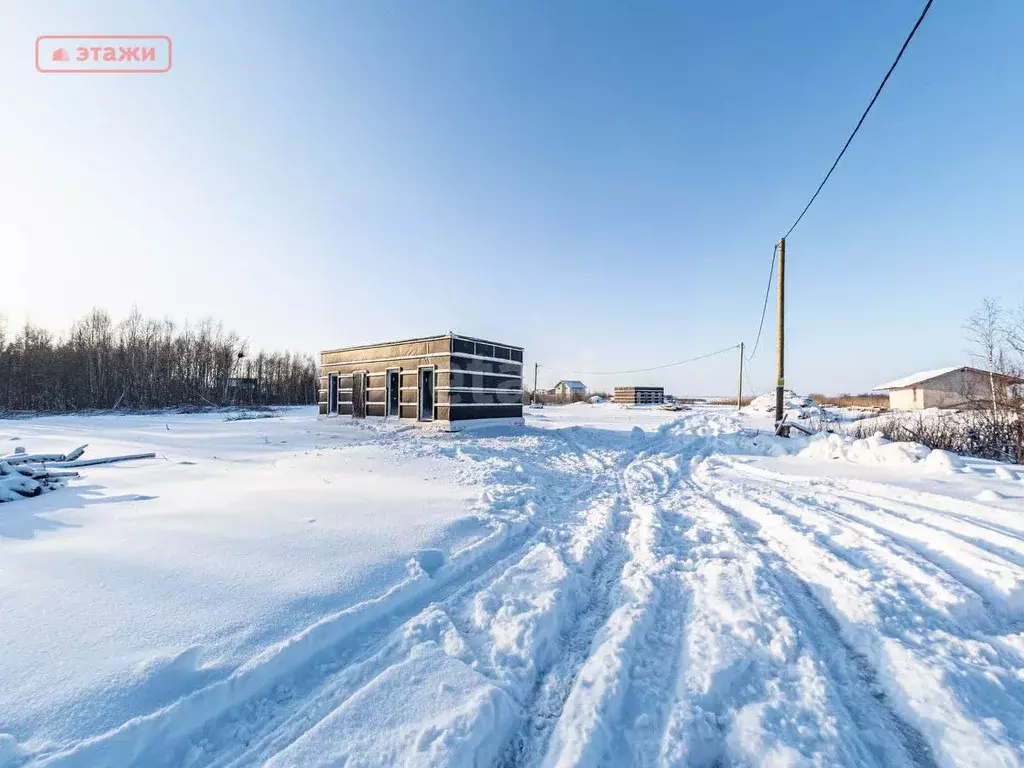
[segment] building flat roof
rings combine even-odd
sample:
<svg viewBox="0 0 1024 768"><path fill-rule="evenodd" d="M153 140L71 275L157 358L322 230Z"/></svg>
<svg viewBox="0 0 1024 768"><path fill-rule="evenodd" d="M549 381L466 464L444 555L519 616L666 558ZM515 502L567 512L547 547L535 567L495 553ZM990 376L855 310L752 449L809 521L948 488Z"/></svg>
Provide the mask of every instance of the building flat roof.
<svg viewBox="0 0 1024 768"><path fill-rule="evenodd" d="M454 338L498 346L523 351L523 347L500 342L491 341L461 334L448 333L429 336L350 346L322 350L320 354L380 347L450 338Z"/></svg>

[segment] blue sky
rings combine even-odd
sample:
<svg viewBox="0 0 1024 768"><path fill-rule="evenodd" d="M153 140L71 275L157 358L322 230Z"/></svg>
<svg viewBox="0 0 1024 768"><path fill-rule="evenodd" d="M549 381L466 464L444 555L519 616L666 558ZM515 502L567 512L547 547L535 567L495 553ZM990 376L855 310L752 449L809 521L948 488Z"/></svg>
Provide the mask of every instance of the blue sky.
<svg viewBox="0 0 1024 768"><path fill-rule="evenodd" d="M830 164L921 9L918 0L739 2L379 2L328 3L61 3L6 5L0 25L0 164L0 247L5 265L0 311L14 327L27 319L58 330L94 306L177 318L213 316L260 346L309 350L454 330L526 346L528 367L540 360L542 385L570 375L594 387L658 382L679 393L727 393L735 389L735 355L641 376L587 377L573 372L647 367L754 340L774 241L788 228ZM967 361L961 323L986 294L1016 305L1024 298L1024 261L1017 236L1024 204L1024 5L1016 0L938 1L831 182L788 242L788 382L800 391L858 391L908 372ZM174 69L162 76L40 75L33 68L33 42L39 33L166 33L174 39ZM763 391L774 379L774 298L750 380ZM34 269L10 269L13 261L49 267L45 282Z"/></svg>

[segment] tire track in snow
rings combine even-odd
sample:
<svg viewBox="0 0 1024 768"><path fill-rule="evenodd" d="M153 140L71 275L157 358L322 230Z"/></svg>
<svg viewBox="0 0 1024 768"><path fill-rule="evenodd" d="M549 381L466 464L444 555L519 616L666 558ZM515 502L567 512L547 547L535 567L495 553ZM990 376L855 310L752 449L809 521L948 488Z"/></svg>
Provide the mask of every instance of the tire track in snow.
<svg viewBox="0 0 1024 768"><path fill-rule="evenodd" d="M977 665L977 653L999 655L997 651L972 639L961 642L953 635L956 627L947 615L938 625L938 632L927 631L937 613L924 602L905 606L887 583L854 577L847 562L806 534L797 520L821 515L820 502L809 496L801 503L793 502L785 516L764 506L763 489L715 483L706 471L703 481L709 492L749 526L750 535L756 535L792 572L822 608L834 620L846 645L862 660L888 696L888 706L928 744L937 763L945 765L1019 765L1022 761L1020 717L1024 716L1019 694L1014 694L1012 664L1003 682L991 681ZM880 561L876 572L885 573L888 566Z"/></svg>
<svg viewBox="0 0 1024 768"><path fill-rule="evenodd" d="M594 636L607 620L612 606L610 598L628 557L624 542L629 519L621 510L616 508L614 529L608 551L593 573L593 583L589 593L586 608L577 616L564 641L561 654L541 675L532 690L529 700L525 702L523 723L507 745L499 764L507 768L537 765L543 757L549 740L578 671L588 656Z"/></svg>
<svg viewBox="0 0 1024 768"><path fill-rule="evenodd" d="M860 492L837 489L831 491L835 497L848 500L865 508L877 510L911 524L938 531L1004 560L1016 567L1024 567L1024 538L995 530L989 526L970 522L958 516L926 510L918 506L894 500L873 498Z"/></svg>
<svg viewBox="0 0 1024 768"><path fill-rule="evenodd" d="M259 721L262 716L263 737L255 741L249 735L245 751L230 750L212 765L240 765L257 762L284 748L344 704L347 700L408 656L411 647L401 638L389 638L398 631L390 625L360 646L375 650L374 655L363 654L364 658L338 665L332 670L314 670L310 675L312 693L296 696L299 706L282 721L280 716L267 718L257 703L252 719ZM486 660L486 651L476 639L477 632L463 615L469 602L519 565L547 541L555 542L559 533L568 534L581 526L569 525L566 530L550 526L550 514L545 512L537 516L548 521L532 535L477 577L461 585L448 595L440 595L436 607L426 608L419 613L439 612L474 658L472 663L483 672L493 672ZM555 457L561 475L574 480L567 491L560 482L547 481L538 485L555 489L553 498L540 499L537 506L561 512L583 502L593 503L609 467L614 463L607 455L608 447L589 448L569 434L545 432L544 438L562 438L558 444L550 445L541 458ZM489 451L479 445L490 441L457 442L452 448L458 458L470 453L477 460L489 456ZM543 477L539 459L527 474ZM225 728L218 722L211 730L218 732ZM406 613L401 618L416 623Z"/></svg>
<svg viewBox="0 0 1024 768"><path fill-rule="evenodd" d="M856 493L874 501L884 500L901 503L916 507L926 514L947 516L1024 540L1024 517L1004 508L991 506L974 500L958 498L918 489L911 489L872 480L845 478L826 478L797 473L783 473L754 464L729 462L730 468L752 479L769 481L774 484L812 486L830 494L837 492Z"/></svg>
<svg viewBox="0 0 1024 768"><path fill-rule="evenodd" d="M307 719L302 727L281 735L277 747L282 750L281 763L287 765L303 764L310 753L319 754L316 745L303 747L303 734L317 730L337 732L341 726L332 720L344 722L346 715L338 716L353 700L396 667L405 664L426 642L445 646L445 653L468 667L514 701L522 698L519 692L553 652L580 584L592 576L593 562L599 559L607 538L605 505L599 502L569 539L559 542L549 536L508 561L449 600L435 604L404 625L396 641L398 652L380 655L367 665L371 674L357 686L350 686L343 696L334 696L319 704L318 718ZM489 722L475 722L477 717L488 719L493 715L487 708L469 716L473 730L488 731ZM492 739L501 739L500 731L494 731Z"/></svg>
<svg viewBox="0 0 1024 768"><path fill-rule="evenodd" d="M767 542L744 520L736 523L739 535L766 560L766 565L773 575L772 580L793 608L802 628L827 666L829 678L840 694L840 702L860 731L873 733L868 745L876 749L882 740L877 733L878 726L882 725L882 734L896 735L902 754L893 754L892 745L886 745L873 754L879 766L889 766L905 761L920 768L931 768L935 763L931 750L923 736L897 713L878 681L878 675L867 656L850 645L844 638L839 624L817 597L808 584L793 571L788 563L771 549ZM728 514L735 514L725 505L718 505ZM842 653L833 652L838 647Z"/></svg>
<svg viewBox="0 0 1024 768"><path fill-rule="evenodd" d="M540 764L544 766L595 766L608 761L618 765L617 744L639 704L632 688L638 660L659 641L675 648L671 623L681 626L683 606L678 574L672 571L675 557L665 546L663 499L676 491L685 473L679 465L709 446L709 439L722 431L714 424L703 424L707 419L686 418L662 427L653 437L642 435L634 458L622 469L621 490L629 513L629 527L625 535L629 556L622 568L614 599L615 604L592 643L587 657L578 668ZM657 712L640 725L645 731L658 730L663 716ZM650 636L656 617L665 612L654 637ZM662 659L669 669L674 669L673 653ZM660 685L648 684L646 693ZM709 436L694 435L694 429Z"/></svg>
<svg viewBox="0 0 1024 768"><path fill-rule="evenodd" d="M679 554L684 582L693 600L686 615L676 682L664 693L671 706L654 753L646 743L630 757L633 764L708 766L739 763L807 761L827 765L930 765L919 750L895 737L897 721L880 705L868 680L851 672L852 663L836 633L787 578L780 562L736 524L734 516L687 481L680 496L679 514L691 521L687 531L689 551Z"/></svg>
<svg viewBox="0 0 1024 768"><path fill-rule="evenodd" d="M651 577L659 568L654 553L654 546L660 527L653 506L630 506L630 526L625 534L630 555L623 567L614 591L614 607L592 641L589 654L573 677L571 688L555 724L541 766L587 766L599 764L613 738L629 685L628 670L635 650L645 637L659 595Z"/></svg>
<svg viewBox="0 0 1024 768"><path fill-rule="evenodd" d="M559 737L558 729L564 726L565 711L576 688L579 677L600 647L601 634L607 632L615 614L623 609L622 594L627 591L628 569L635 565L638 518L633 496L629 491L627 477L641 464L647 460L645 452L647 435L637 442L635 437L630 438L629 448L606 466L615 476L617 506L614 545L595 571L593 582L597 588L592 590L587 608L575 622L565 644L561 655L540 679L527 704L524 723L511 740L500 763L504 766L530 766L553 764L551 740Z"/></svg>
<svg viewBox="0 0 1024 768"><path fill-rule="evenodd" d="M775 496L760 497L775 500L774 509L802 527L808 525L806 514L826 518L841 529L855 530L864 537L863 541L879 555L885 568L894 568L925 589L932 587L934 597L951 606L960 622L965 621L981 630L991 630L992 626L1022 627L1020 604L1024 599L1024 571L1008 558L970 541L964 541L964 535L938 529L929 534L934 525L925 520L911 520L887 509L886 504L899 502L875 501L860 494L832 488L830 483L814 483L818 493L812 494L795 491L781 476L760 480L764 490L774 492ZM934 591L938 587L945 588L945 596ZM799 510L800 514L788 513L786 507ZM851 553L847 550L839 556L849 559ZM824 497L820 490L827 490L833 497ZM835 552L836 546L829 542L829 547ZM978 615L985 612L990 614L987 618ZM953 602L962 604L958 610Z"/></svg>
<svg viewBox="0 0 1024 768"><path fill-rule="evenodd" d="M496 511L494 532L457 553L431 577L421 573L396 585L383 595L332 614L239 667L233 674L147 715L137 717L108 732L37 757L46 765L92 765L113 753L147 765L178 764L187 758L192 765L205 765L236 749L224 744L225 737L246 747L300 706L338 672L371 657L392 632L435 600L444 599L493 573L540 535L545 515L536 513L550 501L556 510L575 499L586 498L598 473L584 450L573 449L567 457L564 447L538 441L538 455L526 454L535 463L528 474L540 491L523 484L521 466L502 468L512 483L486 486L484 493L485 509ZM471 440L453 446L456 453L462 446L500 456L501 445L493 449L485 439ZM423 449L424 438L404 444L410 456ZM562 465L575 459L578 466L568 473L551 463L556 459ZM515 457L521 460L525 453L519 450Z"/></svg>
<svg viewBox="0 0 1024 768"><path fill-rule="evenodd" d="M608 727L618 729L617 737L612 739L604 762L616 765L652 765L658 762L661 740L669 715L669 699L674 681L680 673L681 647L684 640L684 628L690 608L692 586L687 583L678 563L689 554L690 543L681 545L672 543L685 541L684 535L693 533L693 521L678 511L688 503L684 492L688 462L694 450L705 441L694 440L682 454L667 450L636 467L629 484L634 497L656 509L660 523L660 534L656 553L660 563L659 570L651 575L658 601L651 606L653 621L633 655L628 669L629 689L616 723Z"/></svg>
<svg viewBox="0 0 1024 768"><path fill-rule="evenodd" d="M453 600L439 607L459 638L458 645L468 647L474 670L487 676L514 699L519 699L523 680L548 663L546 657L553 647L562 645L555 638L564 628L568 594L586 592L578 583L592 578L595 566L594 551L603 552L609 537L604 531L603 514L596 508L588 512L583 525L574 524L570 517L565 527L552 526L521 560L512 562L496 579L490 579L466 601ZM600 489L605 471L616 462L599 452L568 442L596 473L590 493L600 498L606 495ZM489 630L493 635L489 642L484 640ZM598 525L592 525L595 511Z"/></svg>

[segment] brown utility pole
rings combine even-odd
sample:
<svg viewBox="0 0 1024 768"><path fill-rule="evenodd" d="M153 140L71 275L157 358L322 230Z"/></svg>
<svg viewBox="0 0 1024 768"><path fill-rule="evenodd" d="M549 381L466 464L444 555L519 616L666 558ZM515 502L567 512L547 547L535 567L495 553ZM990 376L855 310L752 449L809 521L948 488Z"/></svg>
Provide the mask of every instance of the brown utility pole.
<svg viewBox="0 0 1024 768"><path fill-rule="evenodd" d="M785 238L781 238L778 245L778 302L777 306L778 312L777 325L777 377L775 420L777 428L782 421L784 412L784 390L785 386L784 365L784 335L785 287Z"/></svg>
<svg viewBox="0 0 1024 768"><path fill-rule="evenodd" d="M739 346L739 381L737 405L738 410L742 409L743 389L743 374L744 352L744 341Z"/></svg>
<svg viewBox="0 0 1024 768"><path fill-rule="evenodd" d="M533 404L536 404L537 400L536 398L538 370L539 364L535 361L534 382L533 393L532 398Z"/></svg>

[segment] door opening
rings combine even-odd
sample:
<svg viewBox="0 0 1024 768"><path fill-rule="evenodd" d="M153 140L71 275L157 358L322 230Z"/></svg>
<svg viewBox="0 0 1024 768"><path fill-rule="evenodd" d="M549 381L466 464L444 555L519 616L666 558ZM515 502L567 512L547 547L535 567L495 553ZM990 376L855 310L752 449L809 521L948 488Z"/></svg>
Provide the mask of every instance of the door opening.
<svg viewBox="0 0 1024 768"><path fill-rule="evenodd" d="M333 373L328 376L328 414L336 414L338 411L338 374Z"/></svg>
<svg viewBox="0 0 1024 768"><path fill-rule="evenodd" d="M419 420L424 421L430 421L434 419L434 368L421 368L419 371Z"/></svg>
<svg viewBox="0 0 1024 768"><path fill-rule="evenodd" d="M391 369L387 371L386 382L386 401L387 403L386 416L399 417L400 395L400 371L397 369Z"/></svg>
<svg viewBox="0 0 1024 768"><path fill-rule="evenodd" d="M364 418L366 414L366 371L361 371L353 373L352 408L352 414L354 418Z"/></svg>

